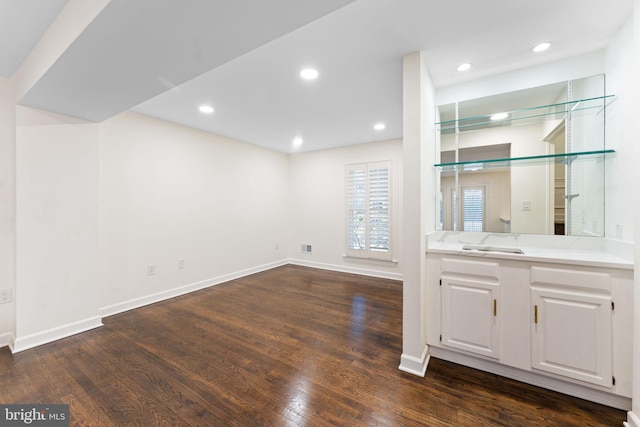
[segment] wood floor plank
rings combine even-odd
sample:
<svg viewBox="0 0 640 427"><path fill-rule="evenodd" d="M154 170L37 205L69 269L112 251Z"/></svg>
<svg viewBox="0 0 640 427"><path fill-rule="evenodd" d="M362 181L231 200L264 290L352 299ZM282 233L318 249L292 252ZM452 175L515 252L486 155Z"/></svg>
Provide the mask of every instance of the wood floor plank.
<svg viewBox="0 0 640 427"><path fill-rule="evenodd" d="M402 349L402 286L400 282L288 265L107 318L103 327L11 356L7 348L0 349L0 403L69 403L72 425L108 426L133 425L212 426L327 426L619 426L626 417L625 412L432 358L424 379L397 370Z"/></svg>

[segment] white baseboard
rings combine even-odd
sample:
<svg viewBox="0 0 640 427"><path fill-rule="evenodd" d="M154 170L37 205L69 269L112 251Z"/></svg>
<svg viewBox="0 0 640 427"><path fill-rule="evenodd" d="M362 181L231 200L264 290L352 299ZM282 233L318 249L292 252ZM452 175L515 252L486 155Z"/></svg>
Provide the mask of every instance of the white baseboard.
<svg viewBox="0 0 640 427"><path fill-rule="evenodd" d="M631 411L627 413L628 418L626 422L622 424L626 427L640 427L640 417L639 417Z"/></svg>
<svg viewBox="0 0 640 427"><path fill-rule="evenodd" d="M233 280L282 266L292 264L376 277L388 278L394 280L402 280L402 274L387 273L377 271L353 268L345 268L340 266L316 263L302 262L295 260L282 260L247 269L153 294L100 308L99 316L72 323L33 334L16 338L10 333L0 334L0 347L8 345L13 354L102 326L102 318L165 300ZM424 369L426 369L426 361L423 361ZM419 375L420 367L416 373Z"/></svg>
<svg viewBox="0 0 640 427"><path fill-rule="evenodd" d="M102 318L98 316L71 323L47 330L26 336L18 337L8 344L13 354L41 345L45 344L80 333L102 326Z"/></svg>
<svg viewBox="0 0 640 427"><path fill-rule="evenodd" d="M401 362L398 369L405 372L413 374L419 376L424 377L425 375L430 358L429 351L429 347L425 345L422 355L419 357L411 356L403 353L401 356Z"/></svg>
<svg viewBox="0 0 640 427"><path fill-rule="evenodd" d="M309 267L346 273L356 274L365 276L382 278L399 281L403 281L403 274L399 273L389 272L367 268L360 268L341 265L320 263L301 259L294 259L292 258L288 260L289 264Z"/></svg>
<svg viewBox="0 0 640 427"><path fill-rule="evenodd" d="M0 334L0 348L7 346L9 346L13 344L13 335L10 331L6 333Z"/></svg>
<svg viewBox="0 0 640 427"><path fill-rule="evenodd" d="M282 266L288 264L287 259L255 267L205 280L164 291L115 304L104 307L100 309L100 313L103 318L144 306L179 296L243 277Z"/></svg>
<svg viewBox="0 0 640 427"><path fill-rule="evenodd" d="M631 399L627 397L617 395L585 386L564 381L533 372L526 371L487 360L474 357L432 346L429 351L433 357L495 374L536 386L601 404L623 410L631 410Z"/></svg>

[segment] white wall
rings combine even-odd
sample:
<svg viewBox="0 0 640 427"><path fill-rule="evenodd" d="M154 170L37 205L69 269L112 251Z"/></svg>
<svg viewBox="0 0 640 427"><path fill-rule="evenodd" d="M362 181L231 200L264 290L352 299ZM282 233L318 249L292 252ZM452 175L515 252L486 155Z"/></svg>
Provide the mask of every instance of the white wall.
<svg viewBox="0 0 640 427"><path fill-rule="evenodd" d="M637 185L640 181L640 168L636 167L630 171L628 202L631 206L630 210L633 217L634 230L632 235L634 239L635 259L634 317L632 338L634 351L633 359L632 410L628 415L628 427L640 427L640 274L636 273L640 270L640 192ZM632 21L633 29L632 34L628 35L632 38L632 45L628 62L631 69L629 73L632 78L627 80L628 87L625 92L629 94L631 111L627 114L640 111L640 85L635 78L640 71L640 0L634 0L634 11ZM631 137L627 142L632 143L629 155L629 163L640 158L640 146L637 142L640 135L640 121L634 117L627 125Z"/></svg>
<svg viewBox="0 0 640 427"><path fill-rule="evenodd" d="M630 242L634 242L634 216L638 214L629 205L630 196L634 191L634 186L638 181L630 178L636 176L635 172L638 168L634 148L638 143L638 135L633 129L633 123L637 121L638 107L638 101L634 92L634 88L637 77L630 59L634 57L633 48L633 21L629 20L610 44L606 52L606 78L607 92L616 95L615 101L607 108L606 127L606 147L616 149L616 154L606 163L606 193L605 233L606 237Z"/></svg>
<svg viewBox="0 0 640 427"><path fill-rule="evenodd" d="M0 289L4 290L9 289L12 294L12 302L0 305L0 347L8 344L15 331L15 315L14 311L15 303L15 174L15 104L12 83L9 79L0 78Z"/></svg>
<svg viewBox="0 0 640 427"><path fill-rule="evenodd" d="M99 302L100 289L98 253L98 125L23 107L17 107L17 174L17 233L16 340L13 348L17 351L63 336L99 325Z"/></svg>
<svg viewBox="0 0 640 427"><path fill-rule="evenodd" d="M100 221L102 296L103 316L274 266L286 259L287 228L288 224L288 159L286 155L134 113L124 113L102 123L100 145ZM155 265L156 274L147 275L147 265ZM179 269L179 260L184 260L184 269Z"/></svg>
<svg viewBox="0 0 640 427"><path fill-rule="evenodd" d="M346 168L348 164L388 160L392 160L392 220L393 226L392 243L394 259L402 260L402 181L403 177L402 140L396 140L359 145L343 148L290 155L289 171L290 205L289 221L290 236L288 242L290 250L289 256L294 263L343 271L360 273L396 279L402 279L402 262L395 265L387 265L380 263L367 263L344 259L346 248ZM300 249L301 244L312 244L312 253L302 253Z"/></svg>

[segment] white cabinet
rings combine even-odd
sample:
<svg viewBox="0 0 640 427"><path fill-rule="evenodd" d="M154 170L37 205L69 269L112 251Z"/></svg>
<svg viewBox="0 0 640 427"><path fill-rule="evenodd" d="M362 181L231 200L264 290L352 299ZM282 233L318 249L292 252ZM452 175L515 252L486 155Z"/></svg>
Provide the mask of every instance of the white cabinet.
<svg viewBox="0 0 640 427"><path fill-rule="evenodd" d="M612 387L612 316L611 275L605 272L583 271L572 269L531 266L531 298L533 317L531 332L532 344L532 368L607 387Z"/></svg>
<svg viewBox="0 0 640 427"><path fill-rule="evenodd" d="M531 331L532 345L532 366L536 369L607 387L612 387L612 319L611 296L605 294L570 292L548 289L532 289L531 293L534 315Z"/></svg>
<svg viewBox="0 0 640 427"><path fill-rule="evenodd" d="M485 255L473 256L427 253L427 340L432 356L464 364L614 406L625 407L631 395L633 270L523 260L505 259ZM611 395L620 396L621 400L609 399Z"/></svg>
<svg viewBox="0 0 640 427"><path fill-rule="evenodd" d="M438 297L440 303L438 309L439 316L438 323L442 327L431 328L431 335L436 334L440 345L498 359L500 352L499 346L500 340L500 322L497 314L499 294L499 264L495 262L489 262L455 258L443 258L437 265L437 275L433 278L439 282Z"/></svg>
<svg viewBox="0 0 640 427"><path fill-rule="evenodd" d="M498 284L493 282L455 278L448 278L446 276L442 278L442 343L444 345L495 358L499 358L499 320L497 314L498 292Z"/></svg>

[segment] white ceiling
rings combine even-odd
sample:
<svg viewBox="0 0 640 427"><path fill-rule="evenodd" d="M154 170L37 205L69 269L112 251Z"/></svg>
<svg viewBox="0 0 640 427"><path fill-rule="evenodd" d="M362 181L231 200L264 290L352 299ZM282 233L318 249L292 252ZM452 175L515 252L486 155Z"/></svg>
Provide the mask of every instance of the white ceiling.
<svg viewBox="0 0 640 427"><path fill-rule="evenodd" d="M99 122L128 109L283 152L306 151L402 137L402 56L423 50L434 85L440 87L578 55L603 48L632 12L632 0L319 0L135 0L112 0L21 100L21 104ZM0 75L10 78L65 2L54 0L0 0ZM313 82L302 81L298 75L301 68L314 65L321 75ZM547 39L553 42L551 50L533 55L530 47ZM206 116L197 111L200 103L211 103L216 113ZM461 62L472 62L475 66L464 74L454 70ZM294 137L303 137L304 143L298 150L291 145ZM373 124L384 121L388 128L374 132Z"/></svg>
<svg viewBox="0 0 640 427"><path fill-rule="evenodd" d="M55 18L60 12L67 0L0 0L0 77L11 78L18 68Z"/></svg>

